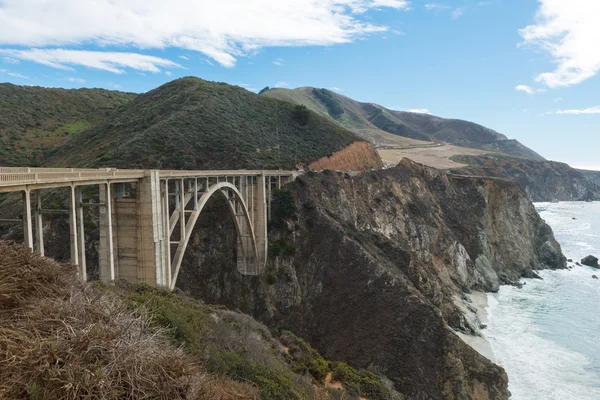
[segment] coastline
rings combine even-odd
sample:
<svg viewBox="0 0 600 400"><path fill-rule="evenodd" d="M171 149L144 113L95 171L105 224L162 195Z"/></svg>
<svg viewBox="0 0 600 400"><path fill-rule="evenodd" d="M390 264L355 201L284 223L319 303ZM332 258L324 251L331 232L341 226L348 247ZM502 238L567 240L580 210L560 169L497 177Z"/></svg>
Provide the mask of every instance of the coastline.
<svg viewBox="0 0 600 400"><path fill-rule="evenodd" d="M482 333L479 335L469 335L459 332L455 332L463 341L479 353L491 361L497 364L497 360L494 354L490 343ZM474 291L468 295L471 300L473 305L477 311L477 316L482 324L487 326L488 322L488 314L487 310L488 304L488 298L486 293L478 291Z"/></svg>

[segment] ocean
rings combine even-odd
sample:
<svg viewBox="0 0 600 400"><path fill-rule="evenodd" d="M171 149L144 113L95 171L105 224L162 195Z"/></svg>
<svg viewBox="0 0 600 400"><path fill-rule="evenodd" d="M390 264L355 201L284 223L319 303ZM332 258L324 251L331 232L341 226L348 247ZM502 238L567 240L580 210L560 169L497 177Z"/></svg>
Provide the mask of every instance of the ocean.
<svg viewBox="0 0 600 400"><path fill-rule="evenodd" d="M575 266L572 270L540 271L542 279L521 279L526 285L521 289L509 286L502 286L498 293L488 294L488 324L484 334L491 346L497 362L504 367L508 375L512 400L577 400L600 399L600 280L593 279L592 275L600 276L600 270L584 266ZM565 256L575 262L590 254L600 257L600 202L587 203L579 202L562 202L558 203L535 203L536 209L552 228Z"/></svg>

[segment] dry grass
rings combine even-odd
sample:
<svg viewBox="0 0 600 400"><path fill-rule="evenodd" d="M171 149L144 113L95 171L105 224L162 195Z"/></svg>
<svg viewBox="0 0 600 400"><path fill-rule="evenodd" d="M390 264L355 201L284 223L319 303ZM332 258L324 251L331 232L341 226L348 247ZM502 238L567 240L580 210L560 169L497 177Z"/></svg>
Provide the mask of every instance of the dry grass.
<svg viewBox="0 0 600 400"><path fill-rule="evenodd" d="M131 398L166 399L247 399L258 398L257 391L250 385L207 374L196 359L167 344L162 333L150 328L149 319L140 313L132 314L121 299L109 292L105 292L78 281L73 266L54 262L37 256L20 246L1 243L0 248L0 398L78 399Z"/></svg>

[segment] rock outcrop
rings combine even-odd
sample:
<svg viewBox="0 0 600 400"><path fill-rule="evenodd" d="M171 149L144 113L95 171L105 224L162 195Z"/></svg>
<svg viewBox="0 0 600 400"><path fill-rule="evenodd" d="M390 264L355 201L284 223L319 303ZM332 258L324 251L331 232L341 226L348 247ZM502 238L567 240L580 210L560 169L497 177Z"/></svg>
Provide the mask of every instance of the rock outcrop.
<svg viewBox="0 0 600 400"><path fill-rule="evenodd" d="M600 266L598 263L599 259L591 255L589 255L587 256L581 260L581 264L588 266L590 266L596 268L600 268Z"/></svg>
<svg viewBox="0 0 600 400"><path fill-rule="evenodd" d="M363 174L356 178L335 174L307 174L288 187L296 196L297 215L280 222L271 233L268 265L263 277L243 277L236 273L235 260L235 235L232 222L205 213L192 241L196 245L187 252L177 286L186 292L214 303L225 304L252 314L273 328L291 329L330 359L344 361L358 368L369 368L389 378L395 389L407 398L464 399L506 399L508 395L506 373L461 341L453 330L476 334L479 323L473 310L464 299L464 292L474 289L494 291L503 283L517 284L521 276L533 276L535 270L545 268L565 268L566 260L550 229L538 215L517 184L505 180L454 176L404 159L395 169ZM215 213L227 205L212 202Z"/></svg>
<svg viewBox="0 0 600 400"><path fill-rule="evenodd" d="M455 161L469 165L465 167L451 171L458 174L505 178L518 182L532 202L551 201L589 201L600 200L600 185L593 179L594 173L577 170L564 163L549 161L541 161L496 155L482 156L472 156L460 155L451 158Z"/></svg>

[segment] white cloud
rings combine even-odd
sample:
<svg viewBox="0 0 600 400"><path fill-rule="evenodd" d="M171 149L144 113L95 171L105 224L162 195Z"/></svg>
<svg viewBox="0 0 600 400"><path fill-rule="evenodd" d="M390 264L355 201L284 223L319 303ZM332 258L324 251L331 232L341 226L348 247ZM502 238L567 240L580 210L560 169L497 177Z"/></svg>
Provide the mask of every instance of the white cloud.
<svg viewBox="0 0 600 400"><path fill-rule="evenodd" d="M0 69L0 73L5 73L8 71L5 69Z"/></svg>
<svg viewBox="0 0 600 400"><path fill-rule="evenodd" d="M419 108L415 109L410 109L406 110L407 112L416 113L427 114L431 114L431 113L428 109L424 108Z"/></svg>
<svg viewBox="0 0 600 400"><path fill-rule="evenodd" d="M23 75L18 73L11 72L7 72L8 75L11 76L22 79L29 79L29 77Z"/></svg>
<svg viewBox="0 0 600 400"><path fill-rule="evenodd" d="M450 7L446 5L438 3L428 3L426 4L425 5L425 9L428 11L437 11L450 9Z"/></svg>
<svg viewBox="0 0 600 400"><path fill-rule="evenodd" d="M552 88L575 85L596 75L600 70L600 53L597 46L600 41L600 2L596 0L539 0L540 5L536 15L536 23L518 31L524 39L524 44L537 47L550 54L557 65L555 71L542 73L536 76L535 80Z"/></svg>
<svg viewBox="0 0 600 400"><path fill-rule="evenodd" d="M277 58L274 62L273 60L273 64L277 66L281 66L284 65L284 60L281 58Z"/></svg>
<svg viewBox="0 0 600 400"><path fill-rule="evenodd" d="M178 57L185 60L189 60L189 57L182 55Z"/></svg>
<svg viewBox="0 0 600 400"><path fill-rule="evenodd" d="M554 102L559 102L563 100L563 99L562 97L558 97L554 99Z"/></svg>
<svg viewBox="0 0 600 400"><path fill-rule="evenodd" d="M81 78L68 77L67 80L74 83L81 83L81 84L85 83L85 80Z"/></svg>
<svg viewBox="0 0 600 400"><path fill-rule="evenodd" d="M465 9L465 7L460 7L455 9L454 9L451 14L451 15L453 19L457 19L464 15Z"/></svg>
<svg viewBox="0 0 600 400"><path fill-rule="evenodd" d="M116 89L122 89L122 86L117 84L115 84L112 86Z"/></svg>
<svg viewBox="0 0 600 400"><path fill-rule="evenodd" d="M555 113L557 114L569 114L573 115L592 114L600 114L600 106L594 106L596 107L592 107L584 109L576 109L560 110Z"/></svg>
<svg viewBox="0 0 600 400"><path fill-rule="evenodd" d="M96 0L92 1L70 0L2 0L0 11L0 46L69 48L74 45L131 46L143 49L161 49L170 47L203 53L225 67L232 67L240 56L251 54L266 46L290 46L331 45L351 42L370 33L386 31L387 27L370 22L362 13L371 9L391 8L404 11L410 6L407 0L230 0L208 1L186 0L119 0Z"/></svg>
<svg viewBox="0 0 600 400"><path fill-rule="evenodd" d="M18 64L21 62L17 59L16 59L9 57L3 57L3 61L6 63L14 64Z"/></svg>
<svg viewBox="0 0 600 400"><path fill-rule="evenodd" d="M134 53L89 51L79 50L55 49L36 49L20 50L0 49L0 54L4 54L17 59L34 62L55 68L66 70L73 70L69 65L78 65L107 71L120 74L125 72L124 68L129 68L142 71L155 72L160 72L159 67L180 67L180 65L166 59Z"/></svg>
<svg viewBox="0 0 600 400"><path fill-rule="evenodd" d="M342 92L344 91L340 88L336 87L331 87L330 90L337 92Z"/></svg>
<svg viewBox="0 0 600 400"><path fill-rule="evenodd" d="M250 84L247 84L243 83L238 85L238 86L242 87L247 90L254 92L257 92L258 90L257 88Z"/></svg>
<svg viewBox="0 0 600 400"><path fill-rule="evenodd" d="M273 85L275 88L289 88L290 86L287 82L283 81L280 81Z"/></svg>
<svg viewBox="0 0 600 400"><path fill-rule="evenodd" d="M528 94L533 95L539 93L545 92L545 89L543 89L533 88L527 85L517 85L514 90L524 92Z"/></svg>
<svg viewBox="0 0 600 400"><path fill-rule="evenodd" d="M172 72L170 71L165 71L165 74L170 77L171 75L172 77Z"/></svg>

